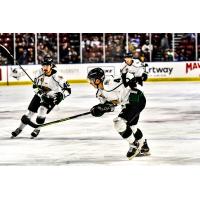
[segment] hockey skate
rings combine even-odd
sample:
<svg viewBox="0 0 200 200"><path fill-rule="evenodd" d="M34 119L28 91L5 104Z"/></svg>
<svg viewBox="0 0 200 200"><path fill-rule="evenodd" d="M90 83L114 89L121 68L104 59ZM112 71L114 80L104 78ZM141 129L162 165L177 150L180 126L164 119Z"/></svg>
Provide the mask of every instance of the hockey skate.
<svg viewBox="0 0 200 200"><path fill-rule="evenodd" d="M136 156L138 157L147 156L151 155L150 150L150 149L147 143L147 139L146 138L141 148L140 153Z"/></svg>
<svg viewBox="0 0 200 200"><path fill-rule="evenodd" d="M139 140L135 140L132 144L128 144L130 145L129 149L127 153L127 158L130 160L139 154L141 150L141 148L143 144L143 140L141 139Z"/></svg>
<svg viewBox="0 0 200 200"><path fill-rule="evenodd" d="M16 130L11 133L12 134L11 138L17 137L22 131L21 129L17 128Z"/></svg>
<svg viewBox="0 0 200 200"><path fill-rule="evenodd" d="M31 134L31 139L32 139L38 136L38 135L40 131L39 129L34 129L34 130Z"/></svg>

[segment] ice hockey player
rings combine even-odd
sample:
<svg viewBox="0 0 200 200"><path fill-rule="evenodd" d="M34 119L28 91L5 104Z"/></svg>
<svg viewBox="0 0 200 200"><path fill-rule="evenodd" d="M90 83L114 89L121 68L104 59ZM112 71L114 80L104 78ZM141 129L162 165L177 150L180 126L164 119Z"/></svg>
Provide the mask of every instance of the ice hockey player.
<svg viewBox="0 0 200 200"><path fill-rule="evenodd" d="M71 89L69 84L64 79L62 75L58 73L56 69L53 69L57 66L53 63L53 59L48 55L46 55L42 63L42 68L37 71L36 74L34 81L33 87L35 94L30 103L28 107L28 110L26 114L22 116L20 125L19 126L16 130L12 132L12 137L15 137L19 135L22 131L25 128L26 124L23 119L31 119L35 113L39 113L37 115L36 122L40 125L41 125L45 122L46 116L49 112L50 113L53 108L57 105L67 96L71 94ZM35 128L31 134L32 138L37 137L40 131L40 127L36 128Z"/></svg>
<svg viewBox="0 0 200 200"><path fill-rule="evenodd" d="M146 81L148 77L148 73L146 72L146 68L149 65L141 61L142 60L138 57L134 57L132 53L129 52L124 55L124 61L120 69L121 75L124 81L125 75L125 74L129 75L132 74L136 76L134 77L138 80L136 82L140 85L142 86L143 81ZM126 73L129 72L128 74Z"/></svg>
<svg viewBox="0 0 200 200"><path fill-rule="evenodd" d="M122 109L118 116L113 120L116 131L120 134L122 138L128 141L129 145L129 149L127 153L127 158L130 159L138 155L149 155L149 148L146 141L143 140L143 135L140 129L136 128L139 118L140 112L144 109L146 102L145 96L143 94L137 87L137 79L141 81L143 80L142 75L142 69L139 77L134 76L130 74L129 78L122 74L122 83L118 83L120 82L111 77L105 77L104 71L100 68L95 68L88 72L88 77L90 83L93 87L97 89L96 97L99 99L100 103L96 105L91 108L91 114L96 117L101 117L104 113L113 111L117 105L121 105ZM140 71L140 67L139 69L136 71Z"/></svg>

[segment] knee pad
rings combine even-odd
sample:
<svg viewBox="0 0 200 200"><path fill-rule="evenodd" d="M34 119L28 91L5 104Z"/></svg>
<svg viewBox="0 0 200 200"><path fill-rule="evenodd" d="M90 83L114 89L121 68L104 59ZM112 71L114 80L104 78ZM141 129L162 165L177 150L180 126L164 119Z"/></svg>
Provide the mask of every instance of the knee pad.
<svg viewBox="0 0 200 200"><path fill-rule="evenodd" d="M126 130L127 124L126 120L120 117L117 117L113 119L114 124L114 128L115 128L117 132L122 132Z"/></svg>
<svg viewBox="0 0 200 200"><path fill-rule="evenodd" d="M25 114L21 117L21 121L23 124L27 124L28 122L26 121L32 118L32 117L35 113L31 111L28 110L26 114Z"/></svg>
<svg viewBox="0 0 200 200"><path fill-rule="evenodd" d="M27 115L23 115L21 118L21 122L25 125L27 125L30 119Z"/></svg>
<svg viewBox="0 0 200 200"><path fill-rule="evenodd" d="M140 129L136 129L138 130L135 132L134 136L136 140L140 140L143 136L143 135Z"/></svg>
<svg viewBox="0 0 200 200"><path fill-rule="evenodd" d="M114 126L117 131L122 137L123 138L125 139L129 137L132 133L132 128L131 130L130 126L127 125L126 120L125 120L122 118L118 117L113 120L114 124Z"/></svg>
<svg viewBox="0 0 200 200"><path fill-rule="evenodd" d="M45 118L43 117L38 116L36 119L36 122L39 124L43 124L45 122Z"/></svg>

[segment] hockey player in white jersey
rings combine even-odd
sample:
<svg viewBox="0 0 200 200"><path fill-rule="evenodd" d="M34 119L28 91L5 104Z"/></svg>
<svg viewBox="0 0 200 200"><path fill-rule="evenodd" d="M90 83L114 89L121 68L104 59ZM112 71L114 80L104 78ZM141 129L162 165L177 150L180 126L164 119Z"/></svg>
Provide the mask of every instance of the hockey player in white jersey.
<svg viewBox="0 0 200 200"><path fill-rule="evenodd" d="M117 105L121 105L122 109L119 115L113 120L116 131L121 135L123 139L127 140L129 144L129 149L127 153L127 158L131 159L139 154L149 154L149 148L147 144L147 141L143 141L143 135L140 129L135 128L138 122L140 113L144 108L146 103L146 100L142 92L135 87L133 88L130 87L129 84L137 84L132 79L126 82L122 82L120 83L113 78L109 77L110 78L105 78L105 72L100 68L93 68L88 74L88 78L91 85L97 89L96 97L100 100L100 104L93 106L91 110L91 115L98 117L102 116L104 113L113 111Z"/></svg>
<svg viewBox="0 0 200 200"><path fill-rule="evenodd" d="M147 81L148 75L146 71L147 64L143 62L138 58L133 58L133 54L129 52L124 55L124 62L123 62L120 70L122 81L123 84L125 88L129 88L130 90L129 103L130 101L130 108L131 112L129 112L128 108L127 110L125 109L123 113L131 113L126 115L128 116L122 114L121 117L126 119L131 128L136 139L135 143L130 144L130 148L128 153L131 154L132 147L133 149L134 147L140 145L138 144L144 140L142 139L138 139L143 136L143 135L142 131L138 128L136 126L138 122L140 113L144 108L146 104L146 99L142 91L138 89L138 85L143 87L143 81ZM150 155L148 144L147 146L147 140L145 139L143 146L143 147L140 152L144 154ZM130 122L131 119L131 124Z"/></svg>
<svg viewBox="0 0 200 200"><path fill-rule="evenodd" d="M148 76L146 72L146 68L148 65L140 60L139 58L133 58L133 54L131 53L126 53L124 56L124 61L121 66L120 70L122 78L125 78L125 73L128 79L131 79L133 74L136 80L137 78L137 83L142 86L143 82L147 80ZM131 80L134 81L134 80L135 79ZM129 76L131 77L128 77Z"/></svg>
<svg viewBox="0 0 200 200"><path fill-rule="evenodd" d="M53 62L53 60L50 56L46 55L42 63L42 68L36 72L36 75L34 81L33 87L35 94L30 103L28 107L28 110L26 114L22 116L20 125L19 126L16 130L12 132L12 137L15 137L20 134L27 124L25 123L26 119L31 119L35 113L38 113L36 120L36 122L40 125L44 123L46 118L46 115L57 105L67 96L71 94L71 89L68 83L64 79L62 75L58 73L56 69L54 69L55 65ZM39 128L35 128L31 134L32 138L37 137L40 131L40 126Z"/></svg>

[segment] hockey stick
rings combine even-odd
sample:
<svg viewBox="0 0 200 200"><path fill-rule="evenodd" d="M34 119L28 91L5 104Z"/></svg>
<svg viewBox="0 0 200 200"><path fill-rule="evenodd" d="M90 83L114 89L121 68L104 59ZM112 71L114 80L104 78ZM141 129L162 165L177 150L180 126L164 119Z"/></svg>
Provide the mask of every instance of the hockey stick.
<svg viewBox="0 0 200 200"><path fill-rule="evenodd" d="M11 59L14 59L12 60L16 62L16 63L23 71L34 84L34 81L33 80L29 75L22 67L18 62L16 59L15 60L12 54L11 54L7 48L0 44L1 49L5 50L3 51L5 52L9 55Z"/></svg>
<svg viewBox="0 0 200 200"><path fill-rule="evenodd" d="M110 90L107 90L103 89L107 92L111 92L115 90L120 87L123 83L121 83L114 88Z"/></svg>
<svg viewBox="0 0 200 200"><path fill-rule="evenodd" d="M86 112L84 113L83 113L69 117L64 118L59 120L52 121L41 125L36 124L29 119L26 115L23 115L22 119L21 119L23 123L29 125L34 128L43 127L58 123L65 121L66 121L76 118L90 114L92 112Z"/></svg>

